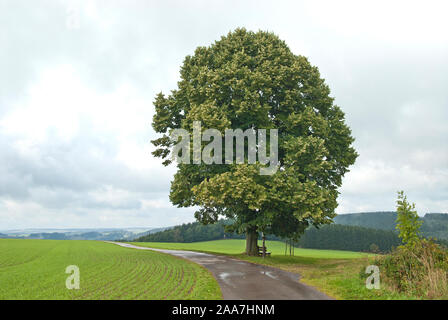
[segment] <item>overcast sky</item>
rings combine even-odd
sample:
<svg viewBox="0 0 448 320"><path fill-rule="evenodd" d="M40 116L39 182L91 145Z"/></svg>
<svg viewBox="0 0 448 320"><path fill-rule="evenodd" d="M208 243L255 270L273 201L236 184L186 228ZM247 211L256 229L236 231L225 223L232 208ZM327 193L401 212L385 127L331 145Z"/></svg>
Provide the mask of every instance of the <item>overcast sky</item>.
<svg viewBox="0 0 448 320"><path fill-rule="evenodd" d="M169 204L168 193L175 167L164 167L149 154L152 149L149 141L156 136L150 125L154 109L152 102L156 93L174 89L179 78L179 68L185 56L192 53L197 46L208 45L237 27L274 32L289 45L293 53L307 56L312 64L319 67L356 138L355 146L360 156L345 178L339 201L338 213L395 210L396 190L404 190L421 215L427 212L448 212L448 23L446 2L372 1L367 5L360 1L134 1L88 0L82 1L0 0L0 229L66 227L159 227L194 221L193 209L178 209Z"/></svg>

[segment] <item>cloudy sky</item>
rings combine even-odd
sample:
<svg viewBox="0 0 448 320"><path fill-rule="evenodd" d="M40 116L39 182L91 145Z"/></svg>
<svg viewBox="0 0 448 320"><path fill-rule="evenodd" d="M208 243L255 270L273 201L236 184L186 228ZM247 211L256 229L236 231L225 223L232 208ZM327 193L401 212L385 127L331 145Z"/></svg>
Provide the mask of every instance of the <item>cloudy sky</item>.
<svg viewBox="0 0 448 320"><path fill-rule="evenodd" d="M320 70L330 87L338 105L342 107L356 139L355 146L361 157L344 178L337 213L394 210L397 190L404 190L421 215L427 212L448 212L448 26L446 2L373 1L368 5L359 1L222 1L50 0L0 0L0 229L66 227L158 227L193 221L193 209L178 209L169 204L168 195L174 167L164 167L150 155L152 148L149 141L156 136L150 125L154 109L152 102L156 93L175 88L181 63L198 46L208 45L237 27L271 31L287 42L293 52L308 57Z"/></svg>

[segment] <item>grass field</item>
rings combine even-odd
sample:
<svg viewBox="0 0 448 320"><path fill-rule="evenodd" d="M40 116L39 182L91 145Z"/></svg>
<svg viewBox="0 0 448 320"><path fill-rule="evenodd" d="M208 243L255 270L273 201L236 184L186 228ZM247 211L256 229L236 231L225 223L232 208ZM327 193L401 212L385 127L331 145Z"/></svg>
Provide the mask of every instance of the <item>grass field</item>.
<svg viewBox="0 0 448 320"><path fill-rule="evenodd" d="M113 244L94 241L54 240L18 240L0 239L0 299L158 299L221 299L221 293L217 282L205 268L182 259L165 254L149 251L144 251L120 247ZM65 272L67 265L77 265L80 270L80 289L68 290L65 284L68 276Z"/></svg>
<svg viewBox="0 0 448 320"><path fill-rule="evenodd" d="M298 273L302 276L301 281L314 287L332 297L338 299L414 299L404 295L395 293L382 283L381 290L368 290L365 285L365 277L361 277L361 273L365 272L366 266L374 263L374 255L365 253L345 251L308 249L294 248L295 256L285 255L285 244L278 241L267 241L267 249L272 253L271 257L249 257L243 254L245 247L245 240L233 239L191 243L154 243L134 242L133 244L147 247L184 250L190 250L229 255L233 257L255 263L267 265L288 271Z"/></svg>
<svg viewBox="0 0 448 320"><path fill-rule="evenodd" d="M192 250L206 252L210 252L226 254L239 254L245 251L245 240L239 239L229 239L225 240L219 240L202 242L186 243L173 243L151 242L137 242L133 244L147 247L180 250ZM312 258L323 258L346 259L367 257L367 253L335 250L325 250L309 249L295 248L294 252L296 256ZM279 241L266 241L266 246L273 255L284 255L285 251L285 244Z"/></svg>

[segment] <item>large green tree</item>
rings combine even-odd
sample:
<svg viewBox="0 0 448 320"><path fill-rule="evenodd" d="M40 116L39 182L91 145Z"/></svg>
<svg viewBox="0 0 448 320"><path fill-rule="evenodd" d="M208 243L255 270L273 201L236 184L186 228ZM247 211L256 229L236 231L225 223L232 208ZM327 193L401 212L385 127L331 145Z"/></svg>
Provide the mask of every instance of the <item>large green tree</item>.
<svg viewBox="0 0 448 320"><path fill-rule="evenodd" d="M181 78L176 89L169 95L158 94L154 103L156 111L153 120L153 129L164 135L151 142L157 147L153 154L164 159L165 166L171 163L170 151L175 141L169 138L172 131L180 128L193 131L193 121L200 121L202 128L214 128L223 133L225 129L278 129L278 169L273 175L260 175L261 163L223 164L177 164L177 171L171 185L170 201L179 207L198 206L195 218L205 224L216 222L221 215L236 221L232 229L246 233L246 254L257 255L257 239L260 232L295 238L310 225L316 226L331 223L337 203L338 189L344 175L355 161L357 154L352 145L354 140L344 120L344 114L338 106L334 105L329 88L320 76L318 68L311 65L305 57L293 54L285 43L272 33L259 31L255 33L242 29L237 29L208 47L198 47L192 56L186 56L180 73Z"/></svg>

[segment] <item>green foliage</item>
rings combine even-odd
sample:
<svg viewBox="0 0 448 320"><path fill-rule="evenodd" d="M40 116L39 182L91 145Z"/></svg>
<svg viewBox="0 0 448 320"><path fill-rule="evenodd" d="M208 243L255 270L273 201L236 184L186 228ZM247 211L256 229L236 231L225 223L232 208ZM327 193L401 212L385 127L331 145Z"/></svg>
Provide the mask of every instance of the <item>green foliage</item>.
<svg viewBox="0 0 448 320"><path fill-rule="evenodd" d="M396 291L415 296L430 298L448 298L448 251L441 246L430 240L426 239L413 239L412 246L400 246L389 255L380 258L375 262L381 269L386 282Z"/></svg>
<svg viewBox="0 0 448 320"><path fill-rule="evenodd" d="M422 224L416 211L415 210L415 203L409 204L405 195L403 191L398 191L397 210L397 225L396 227L399 232L399 236L402 240L404 244L412 247L417 241L418 243L420 233L419 230Z"/></svg>
<svg viewBox="0 0 448 320"><path fill-rule="evenodd" d="M238 29L208 47L198 47L193 55L185 58L181 71L181 78L176 89L166 98L161 92L154 101L156 112L153 119L153 128L163 136L152 143L158 148L153 154L163 159L165 166L169 164L170 147L174 144L167 136L173 129L182 128L192 132L193 121L201 121L203 128L215 128L224 133L224 129L279 129L279 170L271 176L259 176L260 162L252 165L244 164L208 165L180 164L171 185L170 201L180 207L197 206L201 207L194 216L203 223L215 223L221 214L233 220L235 231L262 231L280 236L296 237L310 225L331 223L337 203L338 188L342 182L342 178L358 156L352 145L354 139L349 128L345 123L344 114L338 106L334 105L329 88L320 76L318 68L311 65L305 57L294 55L285 43L272 33L260 31L256 33ZM288 218L288 229L282 228L282 222Z"/></svg>
<svg viewBox="0 0 448 320"><path fill-rule="evenodd" d="M211 274L204 268L194 263L162 253L124 248L113 244L96 241L58 240L26 240L9 239L0 241L0 300L9 299L80 299L84 300L125 299L221 299L221 294L218 284ZM64 272L68 265L77 265L80 270L80 290L68 290L65 285L66 279L69 275Z"/></svg>
<svg viewBox="0 0 448 320"><path fill-rule="evenodd" d="M399 236L405 245L400 246L389 255L379 259L376 264L381 266L387 282L396 290L404 293L421 297L434 298L448 298L448 251L442 246L436 243L431 239L427 239L421 238L420 229L423 222L418 216L415 210L415 204L410 204L405 196L403 191L398 192L397 209L397 223L396 227L399 232Z"/></svg>

